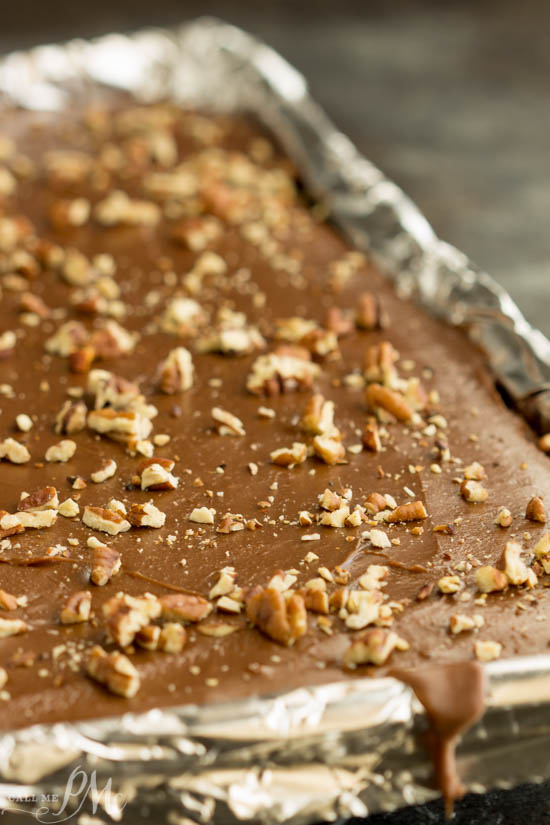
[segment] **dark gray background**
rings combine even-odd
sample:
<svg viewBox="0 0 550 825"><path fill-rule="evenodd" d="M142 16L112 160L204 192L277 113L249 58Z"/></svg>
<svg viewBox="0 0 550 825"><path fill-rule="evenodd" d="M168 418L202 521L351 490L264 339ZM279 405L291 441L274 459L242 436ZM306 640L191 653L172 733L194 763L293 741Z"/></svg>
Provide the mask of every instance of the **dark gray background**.
<svg viewBox="0 0 550 825"><path fill-rule="evenodd" d="M340 127L358 144L359 148L414 198L442 238L455 244L506 286L532 321L550 335L550 231L550 162L548 150L550 129L550 2L546 0L465 0L461 2L322 0L269 2L238 0L117 0L0 0L0 52L77 35L88 36L114 30L127 30L144 25L173 23L204 13L215 13L263 37L307 75L314 93Z"/></svg>

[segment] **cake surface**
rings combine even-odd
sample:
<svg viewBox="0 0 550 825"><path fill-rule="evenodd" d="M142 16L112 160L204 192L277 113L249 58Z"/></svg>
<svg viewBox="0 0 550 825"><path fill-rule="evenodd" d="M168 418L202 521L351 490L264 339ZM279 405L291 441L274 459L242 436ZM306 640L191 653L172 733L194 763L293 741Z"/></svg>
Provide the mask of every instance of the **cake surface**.
<svg viewBox="0 0 550 825"><path fill-rule="evenodd" d="M0 510L0 664L4 670L2 728L139 711L153 707L228 700L416 666L544 652L550 640L545 570L550 568L544 505L550 467L521 420L504 407L479 352L461 330L449 328L399 297L363 255L351 249L299 192L293 167L257 126L245 119L208 117L169 106L127 106L55 116L11 110L0 126Z"/></svg>

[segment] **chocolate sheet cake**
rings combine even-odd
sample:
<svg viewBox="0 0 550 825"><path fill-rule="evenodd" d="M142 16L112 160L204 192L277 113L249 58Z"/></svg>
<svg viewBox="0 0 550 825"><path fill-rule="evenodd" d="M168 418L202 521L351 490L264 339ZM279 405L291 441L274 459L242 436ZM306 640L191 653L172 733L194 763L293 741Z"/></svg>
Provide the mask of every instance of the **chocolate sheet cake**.
<svg viewBox="0 0 550 825"><path fill-rule="evenodd" d="M428 673L430 686L440 678L432 667L452 664L444 739L481 712L481 669L478 662L547 650L550 556L544 497L550 477L548 461L525 424L502 402L481 353L460 329L448 327L398 295L365 256L349 246L327 222L322 205L307 203L291 163L259 126L244 117L209 116L166 105L115 104L59 116L11 110L0 124L0 637L2 730L43 722L75 720L188 703L214 702L374 674L394 673L411 682ZM430 710L425 681L418 689ZM453 690L462 679L471 690Z"/></svg>

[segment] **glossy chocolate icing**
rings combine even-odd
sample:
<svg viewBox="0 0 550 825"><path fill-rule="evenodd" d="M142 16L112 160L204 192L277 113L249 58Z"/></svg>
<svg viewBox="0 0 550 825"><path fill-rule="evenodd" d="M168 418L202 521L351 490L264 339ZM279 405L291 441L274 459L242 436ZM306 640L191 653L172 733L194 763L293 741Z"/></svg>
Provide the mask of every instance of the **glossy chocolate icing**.
<svg viewBox="0 0 550 825"><path fill-rule="evenodd" d="M37 236L87 254L112 254L127 314L120 323L141 335L133 353L97 364L139 384L148 401L159 409L153 432L170 434L171 441L154 455L176 459L177 491L149 493L128 486L142 457L129 455L125 447L86 430L73 436L78 450L67 464L44 463L45 449L59 441L52 424L71 387L86 387L86 375L70 373L66 358L44 355L44 341L61 322L50 317L35 326L23 325L18 314L20 294L4 287L0 309L0 330L19 330L16 352L0 361L0 383L14 388L0 400L0 439L12 436L26 444L33 459L25 465L0 464L0 508L14 513L21 493L53 484L61 501L74 494L69 479L79 475L88 480L78 504L104 506L112 498L142 502L151 499L168 517L160 530L132 530L113 538L95 533L122 554L122 571L104 588L89 584L91 552L85 544L92 531L76 519L58 518L53 528L16 535L0 557L0 588L28 601L9 615L25 619L28 632L0 640L0 663L9 673L0 718L3 730L39 722L81 719L175 704L213 702L386 672L388 667L342 669L342 656L352 635L336 616L328 638L310 613L308 633L287 649L248 625L243 615L222 619L239 630L223 638L206 637L190 625L187 645L181 655L135 650L130 655L141 676L141 688L133 699L112 695L83 674L85 653L93 643L106 644L101 605L120 590L136 595L190 590L207 596L223 567L233 565L241 588L264 585L278 569L298 569L298 588L325 566L331 570L345 562L353 587L371 563L389 566L387 594L404 609L394 612L392 629L410 644L407 651L393 652L392 663L426 706L438 737L440 777L449 799L457 794L450 743L481 711L479 666L471 663L475 637L499 641L504 656L542 652L550 642L546 613L550 596L541 585L529 593L517 587L492 595L478 608L486 623L480 631L452 636L448 629L450 615L474 611L476 562L497 564L506 542L513 539L531 546L545 526L524 520L526 501L547 491L550 468L521 420L503 406L480 353L461 330L448 327L397 296L382 275L365 260L336 291L333 284L334 263L344 260L350 247L298 197L283 203L284 218L272 231L284 266L230 222L208 246L228 264L224 277L205 282L198 299L210 314L223 302L242 312L265 334L270 352L275 319L298 315L322 324L330 307L355 310L358 294L366 289L377 296L390 323L384 330L356 330L339 340L341 358L324 361L314 387L336 403L336 422L347 446L359 443L368 416L363 390L351 388L344 377L361 373L365 349L387 339L400 354L399 371L420 376L427 392L436 390L440 398L430 412L443 414L448 424L443 434L391 423L383 452L346 453L346 464L329 466L313 458L291 470L270 463L270 451L304 440L298 424L309 394L292 392L265 399L246 392L246 379L258 352L240 357L193 353L196 376L193 388L173 397L158 391L157 366L170 350L182 343L193 351L193 341L152 329L151 324L201 254L171 240L166 219L153 226L101 226L92 218L79 227L52 226L51 207L60 197L86 197L94 204L116 187L143 198L142 177L152 166L116 127L117 117L94 116L94 127L82 126L82 112L62 117L14 111L3 115L0 131L15 140L21 170L14 193L0 201L0 215L25 215ZM392 495L399 504L414 498L424 502L429 515L415 535L415 524L382 525L399 543L381 553L359 537L366 528L299 527L299 511L318 512L317 497L326 488L352 487L354 504L375 491ZM226 149L257 154L259 129L245 119L195 119L193 115L176 115L167 127L176 134L179 161L205 149L211 139ZM123 160L77 184L54 183L44 170L44 158L51 149L68 148L106 158L106 145L122 148ZM465 503L454 480L464 465L442 461L440 474L430 469L443 436L453 457L485 466L489 498L484 504ZM69 305L72 288L47 266L27 287L50 307L92 326L94 321ZM216 525L225 511L261 520L262 529L225 534L187 520L194 507L216 507ZM59 612L70 594L90 587L94 622L60 627ZM210 408L221 406L242 419L247 435L237 438L220 436L211 425ZM440 594L435 586L422 601L415 597L443 576L458 570L466 587L455 596ZM108 457L117 460L117 475L101 484L89 483L89 475ZM507 531L493 524L499 506L509 507L515 520ZM13 422L23 412L36 420L29 434L18 433ZM288 162L277 151L258 164L288 170ZM48 547L66 545L70 558L44 559ZM257 415L262 404L276 411L272 420ZM454 523L453 533L433 532L433 526ZM305 532L320 532L319 541L301 542ZM465 690L446 690L459 676ZM303 561L310 549L319 561ZM248 463L259 465L253 477ZM153 290L160 303L148 301Z"/></svg>

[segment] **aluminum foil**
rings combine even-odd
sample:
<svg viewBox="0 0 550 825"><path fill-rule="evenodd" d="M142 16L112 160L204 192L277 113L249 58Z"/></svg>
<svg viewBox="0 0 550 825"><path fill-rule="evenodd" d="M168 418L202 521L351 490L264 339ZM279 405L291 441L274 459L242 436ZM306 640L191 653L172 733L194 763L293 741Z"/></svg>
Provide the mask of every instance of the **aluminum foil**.
<svg viewBox="0 0 550 825"><path fill-rule="evenodd" d="M80 824L163 822L175 825L207 822L305 825L314 821L330 821L425 801L438 795L431 785L431 763L417 741L426 724L425 713L410 688L392 678L355 680L217 705L188 706L71 724L39 725L3 735L0 739L0 810L7 825L32 815L42 823L71 821ZM201 19L174 30L148 30L128 36L113 34L91 42L77 41L11 54L0 60L0 106L15 104L29 108L62 110L74 100L104 95L109 89L124 90L143 102L169 98L206 109L254 112L275 133L297 165L310 192L324 202L332 219L357 246L370 252L403 294L414 294L428 309L452 323L462 323L484 348L496 378L509 397L540 431L550 431L550 341L530 326L508 294L457 250L439 240L413 203L341 135L309 95L304 78L270 48L233 26L211 19ZM488 686L487 709L481 721L465 735L458 749L458 766L467 788L476 791L548 779L550 771L546 742L550 696L550 655L493 662L485 666Z"/></svg>

